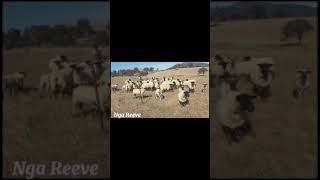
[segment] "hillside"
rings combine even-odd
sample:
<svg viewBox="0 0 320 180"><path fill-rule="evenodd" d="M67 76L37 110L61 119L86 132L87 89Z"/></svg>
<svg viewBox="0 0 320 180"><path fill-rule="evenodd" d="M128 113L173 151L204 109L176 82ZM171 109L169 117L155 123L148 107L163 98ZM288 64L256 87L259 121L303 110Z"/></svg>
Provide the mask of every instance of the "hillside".
<svg viewBox="0 0 320 180"><path fill-rule="evenodd" d="M190 62L185 62L183 63L177 64L169 68L168 69L168 70L173 69L182 68L186 68L201 67L207 67L210 65L206 63Z"/></svg>

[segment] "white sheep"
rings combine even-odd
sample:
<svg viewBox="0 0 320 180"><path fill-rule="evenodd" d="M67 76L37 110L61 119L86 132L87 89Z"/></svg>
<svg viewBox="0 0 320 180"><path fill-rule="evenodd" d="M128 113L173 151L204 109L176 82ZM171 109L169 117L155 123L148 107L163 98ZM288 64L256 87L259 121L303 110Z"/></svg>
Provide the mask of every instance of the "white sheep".
<svg viewBox="0 0 320 180"><path fill-rule="evenodd" d="M187 104L189 104L189 99L188 101L189 93L189 92L185 90L183 90L180 86L178 94L178 100L181 106L183 107Z"/></svg>
<svg viewBox="0 0 320 180"><path fill-rule="evenodd" d="M10 95L14 95L19 92L18 91L23 89L24 83L24 79L25 79L27 74L24 72L15 72L17 73L10 74L3 76L3 80L2 81L3 85L3 89L6 91L8 91Z"/></svg>
<svg viewBox="0 0 320 180"><path fill-rule="evenodd" d="M188 87L190 91L190 92L194 92L196 85L196 81L195 80L191 80L185 79L187 80L183 81L182 85L187 86L188 86Z"/></svg>
<svg viewBox="0 0 320 180"><path fill-rule="evenodd" d="M173 84L173 83L166 80L167 81L163 81L160 85L160 90L163 92L167 91L172 90Z"/></svg>
<svg viewBox="0 0 320 180"><path fill-rule="evenodd" d="M69 67L65 68L64 68L50 74L50 82L51 98L53 94L55 98L57 94L65 95L71 95L74 84L73 77L73 68Z"/></svg>
<svg viewBox="0 0 320 180"><path fill-rule="evenodd" d="M152 90L154 87L154 83L152 81L146 80L148 81L143 82L141 86L141 88L148 90Z"/></svg>
<svg viewBox="0 0 320 180"><path fill-rule="evenodd" d="M215 105L215 116L222 126L224 132L230 134L234 141L239 141L235 135L237 128L245 127L249 127L250 123L249 122L249 116L248 112L254 112L254 105L252 101L257 96L254 96L236 91L232 91L230 87L227 83L222 83L220 90L220 95Z"/></svg>
<svg viewBox="0 0 320 180"><path fill-rule="evenodd" d="M113 92L116 92L118 89L118 84L113 84L115 85L111 85L111 88Z"/></svg>
<svg viewBox="0 0 320 180"><path fill-rule="evenodd" d="M142 89L133 89L133 93L134 97L142 97L140 98L144 97L145 89L141 88Z"/></svg>

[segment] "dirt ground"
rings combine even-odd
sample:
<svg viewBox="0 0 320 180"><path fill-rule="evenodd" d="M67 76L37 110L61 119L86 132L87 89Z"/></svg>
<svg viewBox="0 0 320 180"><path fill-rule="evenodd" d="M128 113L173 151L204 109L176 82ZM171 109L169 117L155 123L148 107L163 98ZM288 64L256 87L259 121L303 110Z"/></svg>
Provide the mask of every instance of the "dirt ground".
<svg viewBox="0 0 320 180"><path fill-rule="evenodd" d="M94 177L105 178L110 177L110 146L109 135L103 134L98 118L90 116L85 117L72 117L71 112L71 97L60 97L56 100L48 98L40 98L37 91L31 91L26 94L21 94L15 97L5 97L3 104L3 172L4 177L11 177L13 168L13 161L27 161L28 164L47 164L53 161L59 161L65 164L85 163L86 164L98 164L98 175ZM19 71L24 71L28 73L25 83L26 88L37 88L39 85L39 79L41 74L49 73L48 64L49 60L54 57L59 53L65 54L71 61L78 62L92 59L91 49L81 48L31 48L29 49L18 49L7 51L3 51L3 74ZM105 119L105 123L108 133L110 130L109 119ZM109 55L109 48L103 50L105 55Z"/></svg>
<svg viewBox="0 0 320 180"><path fill-rule="evenodd" d="M145 77L151 79L152 76L162 79L163 76L168 77L174 77L178 79L195 79L197 84L195 92L190 94L189 100L190 104L181 108L177 98L178 94L178 88L171 92L164 92L165 99L161 101L155 98L154 92L148 91L146 92L146 96L141 102L141 98L134 98L132 92L128 93L120 91L114 92L111 95L111 116L113 117L115 112L120 113L141 113L142 118L209 118L209 89L203 93L200 92L201 84L205 83L209 84L209 74L208 72L203 76L198 75L198 68L182 68L175 70L169 70L161 71L149 74ZM111 84L118 84L119 88L120 88L125 84L125 80L130 78L133 80L139 79L135 77L124 76L122 77L111 77Z"/></svg>
<svg viewBox="0 0 320 180"><path fill-rule="evenodd" d="M317 152L317 78L318 74L317 69L317 18L307 18L314 26L314 31L306 34L303 40L303 46L297 46L294 41L284 42L280 42L281 33L281 28L290 19L279 19L236 21L223 23L210 29L211 57L218 53L230 56L239 57L245 56L262 57L273 57L275 60L276 78L272 84L272 97L266 102L256 102L256 111L252 113L252 124L257 134L255 138L250 137L246 137L238 144L228 145L220 127L212 114L210 114L211 120L211 148L210 169L211 177L220 178L271 178L280 177L280 178L317 177L317 161L318 157ZM311 89L304 99L295 100L292 96L292 91L294 84L296 69L305 65L312 70L311 81ZM210 101L210 113L214 108L214 102L215 96ZM217 88L211 90L212 94Z"/></svg>

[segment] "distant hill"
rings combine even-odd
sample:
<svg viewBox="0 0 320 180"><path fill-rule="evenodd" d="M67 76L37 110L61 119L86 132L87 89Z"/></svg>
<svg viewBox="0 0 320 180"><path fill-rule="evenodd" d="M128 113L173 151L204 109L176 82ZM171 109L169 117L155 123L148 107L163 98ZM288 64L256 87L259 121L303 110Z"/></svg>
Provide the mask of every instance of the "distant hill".
<svg viewBox="0 0 320 180"><path fill-rule="evenodd" d="M170 70L170 69L185 68L200 67L209 67L209 64L205 63L201 63L189 62L183 62L185 63L177 64L167 69Z"/></svg>
<svg viewBox="0 0 320 180"><path fill-rule="evenodd" d="M228 6L211 6L210 16L211 20L215 19L220 21L241 19L255 19L257 14L260 9L260 15L263 14L266 16L262 18L283 17L310 17L317 16L317 8L309 6L289 3L284 4L278 4L267 2L252 2L246 1L248 2L238 2ZM261 12L261 8L263 8L265 12ZM259 10L256 8L260 8Z"/></svg>

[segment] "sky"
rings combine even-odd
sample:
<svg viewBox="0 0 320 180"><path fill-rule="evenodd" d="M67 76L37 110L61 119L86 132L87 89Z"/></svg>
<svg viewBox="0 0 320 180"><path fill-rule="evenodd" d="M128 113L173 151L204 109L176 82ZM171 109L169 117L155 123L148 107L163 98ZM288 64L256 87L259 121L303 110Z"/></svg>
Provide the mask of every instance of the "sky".
<svg viewBox="0 0 320 180"><path fill-rule="evenodd" d="M110 7L109 2L101 2L95 1L89 2L74 2L61 2L63 1L49 2L9 2L8 1L3 3L3 30L6 31L11 28L17 28L21 30L27 26L28 28L32 25L52 25L69 23L73 23L77 20L81 18L87 18L91 21L101 24L109 21L110 13Z"/></svg>
<svg viewBox="0 0 320 180"><path fill-rule="evenodd" d="M317 1L281 1L283 2L279 1L267 1L265 2L280 3L287 4L289 3L305 5L315 7L317 7ZM224 6L232 5L234 3L239 1L211 1L210 4L212 6L216 4L218 4Z"/></svg>
<svg viewBox="0 0 320 180"><path fill-rule="evenodd" d="M111 71L123 69L133 69L135 67L141 68L150 67L154 67L154 69L160 68L158 69L160 70L166 69L173 66L179 63L184 63L182 62L133 62L111 62ZM205 62L203 63L207 63L209 62Z"/></svg>

